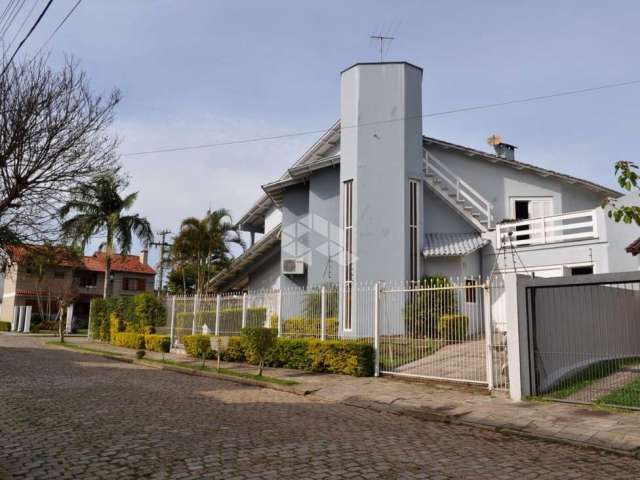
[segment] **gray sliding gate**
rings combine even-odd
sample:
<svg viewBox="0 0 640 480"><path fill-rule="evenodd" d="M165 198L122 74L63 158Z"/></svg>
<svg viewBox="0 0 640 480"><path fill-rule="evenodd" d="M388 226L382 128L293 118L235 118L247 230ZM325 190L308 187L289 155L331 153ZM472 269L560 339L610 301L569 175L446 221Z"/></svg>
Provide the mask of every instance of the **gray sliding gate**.
<svg viewBox="0 0 640 480"><path fill-rule="evenodd" d="M532 393L553 399L581 403L599 403L634 408L640 408L640 271L616 274L589 275L544 279L525 279L526 304L529 334L530 388Z"/></svg>

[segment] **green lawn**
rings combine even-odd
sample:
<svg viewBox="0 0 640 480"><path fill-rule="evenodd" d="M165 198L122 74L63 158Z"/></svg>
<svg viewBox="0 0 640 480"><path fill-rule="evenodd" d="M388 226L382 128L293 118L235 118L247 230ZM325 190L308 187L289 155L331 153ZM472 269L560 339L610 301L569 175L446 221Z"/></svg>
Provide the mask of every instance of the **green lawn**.
<svg viewBox="0 0 640 480"><path fill-rule="evenodd" d="M632 407L640 408L640 379L637 379L599 399L597 403L619 406Z"/></svg>
<svg viewBox="0 0 640 480"><path fill-rule="evenodd" d="M50 345L55 345L67 348L94 354L102 355L119 356L124 356L121 353L102 350L85 347L73 343L67 342L62 343L58 340L52 340L45 342Z"/></svg>
<svg viewBox="0 0 640 480"><path fill-rule="evenodd" d="M627 365L640 362L640 358L630 358L628 359L608 360L595 363L564 380L560 384L550 391L544 394L545 397L563 399L568 397L582 389L587 387L596 381L615 373Z"/></svg>

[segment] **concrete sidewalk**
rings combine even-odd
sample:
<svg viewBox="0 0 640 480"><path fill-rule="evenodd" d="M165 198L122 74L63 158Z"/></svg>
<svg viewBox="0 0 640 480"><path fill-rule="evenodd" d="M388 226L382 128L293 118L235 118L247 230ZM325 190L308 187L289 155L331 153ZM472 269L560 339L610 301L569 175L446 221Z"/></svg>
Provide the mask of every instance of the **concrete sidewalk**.
<svg viewBox="0 0 640 480"><path fill-rule="evenodd" d="M264 374L274 377L291 379L300 383L300 392L310 392L307 396L314 399L338 403L421 419L463 424L509 433L523 435L609 450L640 457L640 412L605 409L597 407L553 402L531 401L515 402L500 394L490 395L479 389L453 385L410 382L388 377L374 378L361 378L339 375L306 373L298 370L266 368ZM72 337L68 342L97 350L119 353L128 357L134 357L133 350ZM221 367L257 374L255 367L246 364L222 362ZM174 353L165 355L167 359L182 362L188 361L199 362L183 355ZM160 359L161 355L154 352L147 352L147 358ZM215 368L216 361L208 361L207 366Z"/></svg>

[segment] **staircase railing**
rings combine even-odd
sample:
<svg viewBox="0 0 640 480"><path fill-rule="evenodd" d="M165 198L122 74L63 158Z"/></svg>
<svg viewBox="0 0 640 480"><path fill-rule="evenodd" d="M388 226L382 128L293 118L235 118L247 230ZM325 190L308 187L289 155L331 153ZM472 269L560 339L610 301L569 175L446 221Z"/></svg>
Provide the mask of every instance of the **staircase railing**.
<svg viewBox="0 0 640 480"><path fill-rule="evenodd" d="M472 205L485 220L488 228L492 228L493 222L493 205L488 201L478 192L466 182L453 172L432 154L425 150L423 158L424 170L427 175L431 174L436 178L448 185L455 192L457 201L465 201Z"/></svg>

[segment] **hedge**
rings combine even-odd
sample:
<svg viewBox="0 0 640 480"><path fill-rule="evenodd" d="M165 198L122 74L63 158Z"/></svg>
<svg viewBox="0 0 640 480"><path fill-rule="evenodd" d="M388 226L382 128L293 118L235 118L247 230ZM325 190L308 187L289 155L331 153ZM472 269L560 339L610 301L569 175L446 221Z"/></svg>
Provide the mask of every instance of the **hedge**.
<svg viewBox="0 0 640 480"><path fill-rule="evenodd" d="M0 332L7 332L11 330L11 323L9 322L0 321Z"/></svg>
<svg viewBox="0 0 640 480"><path fill-rule="evenodd" d="M145 343L145 347L147 350L164 353L169 352L171 343L170 337L169 336L154 334L145 334L144 337Z"/></svg>
<svg viewBox="0 0 640 480"><path fill-rule="evenodd" d="M125 332L117 332L113 334L112 340L112 344L118 346L135 349L145 349L145 336L139 333Z"/></svg>
<svg viewBox="0 0 640 480"><path fill-rule="evenodd" d="M469 325L469 317L461 314L446 314L439 317L437 327L439 336L446 340L453 341L464 340L467 336Z"/></svg>
<svg viewBox="0 0 640 480"><path fill-rule="evenodd" d="M90 330L92 338L110 342L113 331L111 327L111 321L114 316L123 323L118 330L136 333L148 332L158 326L166 325L166 311L164 305L154 296L150 293L144 293L134 296L125 296L106 299L95 299L91 300Z"/></svg>
<svg viewBox="0 0 640 480"><path fill-rule="evenodd" d="M321 372L341 374L356 376L372 376L374 368L374 350L371 344L350 340L323 341L315 339L293 339L281 337L277 339L274 347L266 356L265 366L299 369L314 372ZM257 359L248 351L243 337L229 337L229 343L226 351L222 354L221 358L226 361L247 361L253 364L257 363ZM201 358L196 346L198 342L211 341L208 335L197 335L183 337L185 349L190 356ZM216 356L212 351L210 357Z"/></svg>
<svg viewBox="0 0 640 480"><path fill-rule="evenodd" d="M219 331L224 333L239 332L241 328L242 318L242 308L228 308L220 310ZM267 311L266 307L253 307L246 310L246 326L251 327L263 327L266 321ZM196 318L196 326L199 330L205 322L213 331L216 321L216 311L198 311ZM193 312L180 312L176 314L176 329L191 329L193 322Z"/></svg>
<svg viewBox="0 0 640 480"><path fill-rule="evenodd" d="M291 317L284 321L283 329L283 333L287 335L310 336L318 336L321 332L321 318L315 318ZM336 317L330 317L325 319L325 334L330 337L335 337L338 333L338 322Z"/></svg>
<svg viewBox="0 0 640 480"><path fill-rule="evenodd" d="M211 347L211 337L208 335L199 335L190 335L184 336L182 340L186 353L191 356L197 358L202 358L203 354L208 358L214 358L214 353Z"/></svg>

